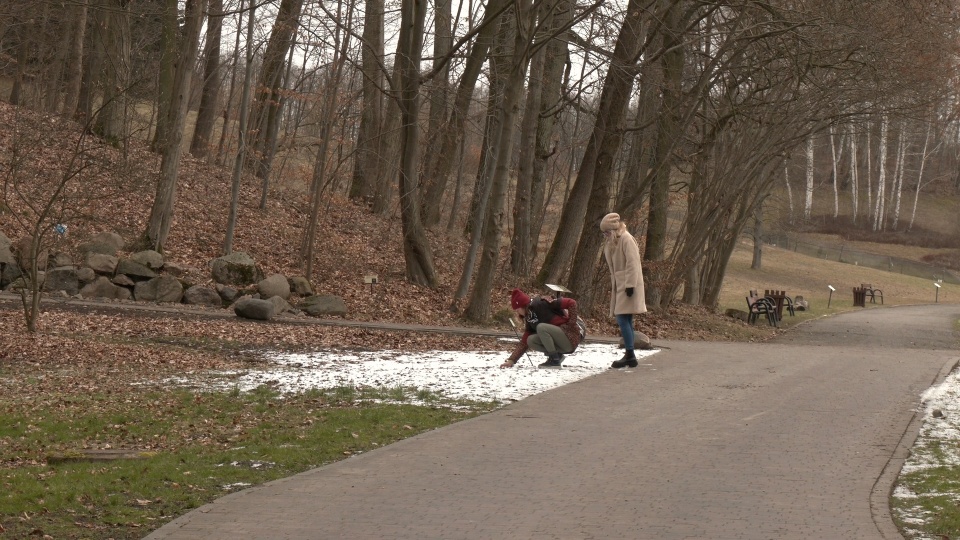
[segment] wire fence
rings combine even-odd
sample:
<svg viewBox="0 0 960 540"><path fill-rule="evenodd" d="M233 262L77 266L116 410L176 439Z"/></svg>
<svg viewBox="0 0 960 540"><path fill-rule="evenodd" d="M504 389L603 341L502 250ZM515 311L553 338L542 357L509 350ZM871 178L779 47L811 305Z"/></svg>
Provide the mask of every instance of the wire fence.
<svg viewBox="0 0 960 540"><path fill-rule="evenodd" d="M854 250L844 246L827 246L805 242L790 238L786 233L764 235L763 240L766 244L789 250L809 256L829 260L891 272L955 284L960 284L960 276L953 271L941 266L931 265L916 261Z"/></svg>

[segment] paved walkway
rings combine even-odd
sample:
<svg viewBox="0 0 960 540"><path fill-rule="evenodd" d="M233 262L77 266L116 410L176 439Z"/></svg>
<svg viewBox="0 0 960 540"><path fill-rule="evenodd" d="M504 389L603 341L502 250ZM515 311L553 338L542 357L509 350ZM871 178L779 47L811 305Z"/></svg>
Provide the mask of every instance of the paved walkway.
<svg viewBox="0 0 960 540"><path fill-rule="evenodd" d="M551 538L590 539L891 539L900 537L889 516L887 495L920 425L914 413L920 393L950 372L958 357L952 322L960 317L960 304L871 309L805 324L772 344L726 344L695 342L660 342L668 347L636 369L609 372L517 402L493 413L436 430L324 467L230 495L183 516L151 534L147 539L332 539L336 538L445 539Z"/></svg>

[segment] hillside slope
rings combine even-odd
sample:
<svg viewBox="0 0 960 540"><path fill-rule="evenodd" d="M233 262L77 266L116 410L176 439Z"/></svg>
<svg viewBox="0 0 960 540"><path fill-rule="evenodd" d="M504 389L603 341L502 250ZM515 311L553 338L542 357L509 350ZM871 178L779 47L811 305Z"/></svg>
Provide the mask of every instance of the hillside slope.
<svg viewBox="0 0 960 540"><path fill-rule="evenodd" d="M327 198L320 214L314 274L309 277L316 293L343 296L352 320L399 322L438 325L469 325L448 309L462 269L468 238L428 231L440 284L434 291L410 284L404 278L401 226L397 212L385 217L372 215L365 207L335 195ZM56 248L69 252L95 232L114 231L125 237L131 250L146 229L159 169L159 157L134 140L126 149L98 148L101 165L96 176L84 180L81 190L110 186L108 196L94 199L74 220L66 223L69 232ZM166 259L197 270L192 277L198 284L209 280L209 262L222 254L230 197L230 170L205 163L187 156L181 162L174 219L165 251ZM264 210L258 209L262 189L260 181L246 175L242 182L234 250L248 252L268 274L303 275L299 252L309 208L306 194L291 186L303 183L281 178L272 183ZM8 179L15 156L21 154L52 169L74 150L80 127L0 104L0 160ZM770 329L749 327L738 321L702 309L678 306L667 313L648 314L638 319L638 328L655 339L760 339L771 334ZM510 289L517 286L530 290L529 282L500 271L491 298L491 312L506 309ZM28 232L18 220L19 208L0 209L0 230L13 240ZM604 314L588 320L592 334L615 335L617 327ZM17 142L24 130L47 133L28 148ZM741 267L735 264L730 281L740 288L748 281L736 279ZM379 283L372 287L364 283L364 275L377 274ZM769 281L771 288L796 289L789 283ZM738 307L738 290L724 297L733 299L727 307Z"/></svg>

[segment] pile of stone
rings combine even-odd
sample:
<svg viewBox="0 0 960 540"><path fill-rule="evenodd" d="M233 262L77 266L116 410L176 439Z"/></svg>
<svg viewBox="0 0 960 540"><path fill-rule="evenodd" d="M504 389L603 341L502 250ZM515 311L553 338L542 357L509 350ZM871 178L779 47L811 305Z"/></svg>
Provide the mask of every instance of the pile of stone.
<svg viewBox="0 0 960 540"><path fill-rule="evenodd" d="M347 312L342 298L331 295L315 295L308 280L301 276L288 277L281 274L265 276L262 270L247 253L237 252L212 260L210 264L211 286L195 284L202 272L164 259L163 255L151 249L128 254L124 252L125 240L113 231L95 235L75 248L80 260L78 264L66 250L52 253L44 249L37 257L38 279L44 293L80 299L96 298L123 301L186 304L231 309L240 317L267 321L282 313L304 313L314 316L344 316ZM26 269L31 238L25 237L14 244L0 232L0 290L17 292L27 287Z"/></svg>

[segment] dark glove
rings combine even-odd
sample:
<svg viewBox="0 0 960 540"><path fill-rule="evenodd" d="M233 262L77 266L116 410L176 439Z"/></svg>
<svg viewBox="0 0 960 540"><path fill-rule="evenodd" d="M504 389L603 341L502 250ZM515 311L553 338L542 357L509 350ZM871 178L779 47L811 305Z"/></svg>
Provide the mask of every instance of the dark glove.
<svg viewBox="0 0 960 540"><path fill-rule="evenodd" d="M629 287L625 289L626 294L628 297L632 297L634 292L634 288L633 287Z"/></svg>

